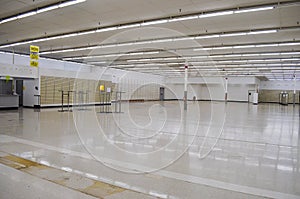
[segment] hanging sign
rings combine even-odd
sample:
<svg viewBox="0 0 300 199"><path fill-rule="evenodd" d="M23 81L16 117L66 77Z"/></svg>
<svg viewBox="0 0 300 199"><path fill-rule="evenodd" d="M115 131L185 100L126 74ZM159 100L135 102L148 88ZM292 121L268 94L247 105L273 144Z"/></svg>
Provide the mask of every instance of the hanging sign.
<svg viewBox="0 0 300 199"><path fill-rule="evenodd" d="M38 67L39 66L39 62L35 60L30 60L30 66L33 67Z"/></svg>
<svg viewBox="0 0 300 199"><path fill-rule="evenodd" d="M39 47L37 46L30 45L30 52L39 53Z"/></svg>
<svg viewBox="0 0 300 199"><path fill-rule="evenodd" d="M38 61L39 57L39 47L37 46L30 45L30 66L33 67L38 67L39 65Z"/></svg>

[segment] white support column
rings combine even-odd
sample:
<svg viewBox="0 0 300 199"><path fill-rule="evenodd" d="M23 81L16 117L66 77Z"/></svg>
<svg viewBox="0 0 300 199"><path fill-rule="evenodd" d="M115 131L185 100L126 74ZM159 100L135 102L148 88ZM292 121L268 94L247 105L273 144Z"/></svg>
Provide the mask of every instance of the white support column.
<svg viewBox="0 0 300 199"><path fill-rule="evenodd" d="M16 90L16 80L17 79L13 78L12 83L13 91L13 95L17 95Z"/></svg>
<svg viewBox="0 0 300 199"><path fill-rule="evenodd" d="M187 110L187 91L188 77L188 65L186 62L185 66L185 70L184 85L184 110Z"/></svg>
<svg viewBox="0 0 300 199"><path fill-rule="evenodd" d="M294 89L293 87L293 106L295 106L296 102L296 76L294 73L293 80L294 80L293 85Z"/></svg>
<svg viewBox="0 0 300 199"><path fill-rule="evenodd" d="M253 93L253 105L257 105L258 103L258 98L259 86L257 83L255 86L255 93Z"/></svg>
<svg viewBox="0 0 300 199"><path fill-rule="evenodd" d="M229 78L225 77L225 101L227 104L228 94L228 79Z"/></svg>

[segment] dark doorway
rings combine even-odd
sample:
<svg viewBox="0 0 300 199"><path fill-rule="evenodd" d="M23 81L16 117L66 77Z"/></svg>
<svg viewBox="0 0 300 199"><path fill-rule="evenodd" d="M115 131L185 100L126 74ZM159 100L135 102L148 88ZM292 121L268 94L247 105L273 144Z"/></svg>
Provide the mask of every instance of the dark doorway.
<svg viewBox="0 0 300 199"><path fill-rule="evenodd" d="M16 92L19 96L19 106L23 106L23 80L16 80Z"/></svg>
<svg viewBox="0 0 300 199"><path fill-rule="evenodd" d="M164 101L164 94L165 88L164 87L160 87L160 92L159 97L160 101Z"/></svg>

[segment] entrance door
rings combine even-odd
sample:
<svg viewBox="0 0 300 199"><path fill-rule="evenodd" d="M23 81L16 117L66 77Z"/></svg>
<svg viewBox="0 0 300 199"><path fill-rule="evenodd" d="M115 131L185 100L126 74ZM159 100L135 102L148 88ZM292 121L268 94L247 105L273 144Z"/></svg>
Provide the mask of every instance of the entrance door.
<svg viewBox="0 0 300 199"><path fill-rule="evenodd" d="M16 92L19 96L19 106L23 106L23 80L16 80Z"/></svg>
<svg viewBox="0 0 300 199"><path fill-rule="evenodd" d="M164 101L164 94L165 88L164 87L160 87L160 96L159 97L160 101Z"/></svg>

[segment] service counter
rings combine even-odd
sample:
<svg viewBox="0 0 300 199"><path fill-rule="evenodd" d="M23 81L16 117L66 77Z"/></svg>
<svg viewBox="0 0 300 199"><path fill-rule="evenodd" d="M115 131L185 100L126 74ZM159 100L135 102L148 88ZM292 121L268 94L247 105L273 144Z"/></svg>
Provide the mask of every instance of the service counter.
<svg viewBox="0 0 300 199"><path fill-rule="evenodd" d="M7 108L18 108L19 106L19 95L14 95L0 94L0 109Z"/></svg>

